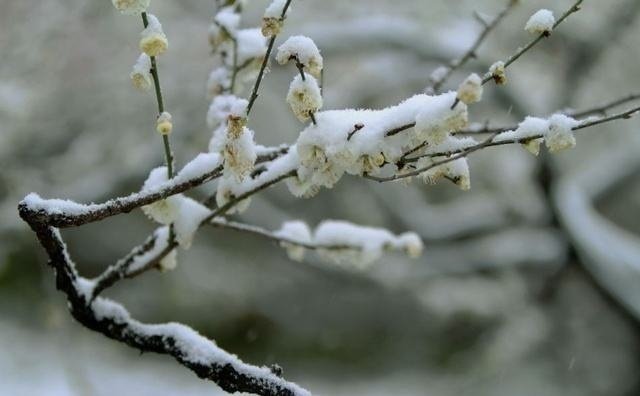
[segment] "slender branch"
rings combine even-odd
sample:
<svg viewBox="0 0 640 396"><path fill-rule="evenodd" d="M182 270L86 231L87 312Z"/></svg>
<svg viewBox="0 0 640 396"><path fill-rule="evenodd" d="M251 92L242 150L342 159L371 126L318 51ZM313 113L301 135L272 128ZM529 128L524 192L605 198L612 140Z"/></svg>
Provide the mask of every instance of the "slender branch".
<svg viewBox="0 0 640 396"><path fill-rule="evenodd" d="M151 73L153 78L158 109L158 116L164 112L164 102L161 89L157 64L155 55L150 57L151 65ZM173 156L168 135L162 135L168 179L173 178ZM148 27L148 20L146 12L141 13L144 28Z"/></svg>
<svg viewBox="0 0 640 396"><path fill-rule="evenodd" d="M602 115L606 115L607 111L611 109L627 103L635 101L640 99L640 93L636 93L612 101L597 107L592 108L585 110L574 112L567 112L568 115L575 118L582 118L598 114Z"/></svg>
<svg viewBox="0 0 640 396"><path fill-rule="evenodd" d="M249 115L258 96L259 87L261 83L273 49L277 35L273 35L270 39L268 43L267 51L264 56L262 64L252 90L247 109L247 116ZM283 8L281 15L281 20L285 19L287 11L290 5L292 0L287 0Z"/></svg>
<svg viewBox="0 0 640 396"><path fill-rule="evenodd" d="M494 146L499 146L511 144L521 144L533 140L543 138L543 134L538 134L521 138L498 140L494 140L500 133L494 133L491 137L480 143L463 149L454 150L447 152L441 152L431 153L411 158L405 158L404 163L417 162L420 158L431 157L449 157L441 161L431 164L426 167L418 169L409 173L384 177L367 176L367 178L380 182L387 182L418 175L432 168L455 160L466 156L481 149ZM618 114L592 121L582 123L572 128L573 132L613 121L629 119L636 115L640 112L640 106Z"/></svg>
<svg viewBox="0 0 640 396"><path fill-rule="evenodd" d="M496 135L495 134L477 145L471 147L460 151L459 153L439 161L434 162L431 164L422 168L419 168L413 171L401 174L394 175L386 177L379 177L367 175L365 177L378 182L387 182L420 175L420 174L438 166L451 162L464 157L474 152L491 145ZM406 162L410 162L408 159Z"/></svg>
<svg viewBox="0 0 640 396"><path fill-rule="evenodd" d="M604 104L582 110L561 112L573 118L583 118L599 114L604 116L610 110L621 105L638 100L640 99L640 94L632 94L613 100ZM454 132L452 132L452 135L471 135L497 133L501 133L516 129L517 125L497 127L491 127L488 123L481 127L473 127Z"/></svg>
<svg viewBox="0 0 640 396"><path fill-rule="evenodd" d="M238 42L236 37L234 37L230 36L232 41L233 47L233 57L232 74L230 86L229 91L230 89L230 94L233 95L234 93L237 77L239 69L238 66Z"/></svg>
<svg viewBox="0 0 640 396"><path fill-rule="evenodd" d="M505 62L504 67L506 69L515 62L538 43L543 39L550 35L547 33L542 33L523 47L521 48L514 54ZM580 5L585 0L578 0L554 23L553 28L554 30L565 20L572 14L580 10ZM494 79L491 75L486 75L482 80L483 85Z"/></svg>
<svg viewBox="0 0 640 396"><path fill-rule="evenodd" d="M257 226L240 223L218 218L213 218L208 224L217 228L228 229L260 236L278 243L292 245L302 247L309 250L359 250L362 248L358 246L329 244L316 244L308 242L304 242L279 236L272 232L263 228Z"/></svg>
<svg viewBox="0 0 640 396"><path fill-rule="evenodd" d="M484 27L482 31L470 48L463 54L463 56L453 61L448 65L446 73L440 78L433 82L431 86L427 88L429 91L438 92L442 86L452 75L456 71L463 66L470 60L475 57L478 49L486 39L491 31L495 29L499 24L519 2L518 0L508 0L507 4L492 21L488 23L482 20Z"/></svg>

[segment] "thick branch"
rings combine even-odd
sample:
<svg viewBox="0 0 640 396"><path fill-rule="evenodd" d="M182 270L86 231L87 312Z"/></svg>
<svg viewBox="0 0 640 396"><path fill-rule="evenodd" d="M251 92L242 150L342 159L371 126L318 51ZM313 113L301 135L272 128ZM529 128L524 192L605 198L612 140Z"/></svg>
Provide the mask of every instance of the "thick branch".
<svg viewBox="0 0 640 396"><path fill-rule="evenodd" d="M66 294L71 313L76 320L88 328L144 352L153 352L172 356L181 364L190 369L201 378L211 380L228 393L247 392L265 396L308 396L310 392L280 378L268 369L248 365L217 347L213 342L207 340L188 327L176 324L150 325L141 323L131 318L126 310L119 304L100 298L90 303L80 284L90 282L79 277L57 229L38 221L22 204L19 208L21 217L30 225L49 256L49 264L55 271L57 288Z"/></svg>

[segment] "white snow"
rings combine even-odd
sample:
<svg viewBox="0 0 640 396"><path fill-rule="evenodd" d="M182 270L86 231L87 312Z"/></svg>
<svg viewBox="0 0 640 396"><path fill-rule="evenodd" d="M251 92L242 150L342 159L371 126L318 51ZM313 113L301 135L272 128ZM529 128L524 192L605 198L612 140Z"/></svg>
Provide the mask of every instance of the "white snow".
<svg viewBox="0 0 640 396"><path fill-rule="evenodd" d="M287 0L273 0L267 7L264 14L264 18L280 18ZM291 6L288 7L287 13L291 10Z"/></svg>
<svg viewBox="0 0 640 396"><path fill-rule="evenodd" d="M244 116L248 102L244 99L239 98L234 95L219 95L214 98L209 107L207 114L207 123L210 129L214 129L222 124L226 124L227 119L230 115L239 116L237 117Z"/></svg>
<svg viewBox="0 0 640 396"><path fill-rule="evenodd" d="M323 59L317 46L309 37L299 35L290 37L282 44L278 48L276 59L279 64L285 64L295 57L304 67L304 71L308 72L318 78L323 67Z"/></svg>
<svg viewBox="0 0 640 396"><path fill-rule="evenodd" d="M555 23L555 19L552 11L545 9L540 9L530 17L525 26L525 30L530 33L537 35L541 34L550 33L553 29Z"/></svg>
<svg viewBox="0 0 640 396"><path fill-rule="evenodd" d="M236 39L237 40L238 56L238 65L241 65L252 59L262 59L266 53L267 47L266 39L262 34L260 29L256 28L254 29L243 29L238 31Z"/></svg>
<svg viewBox="0 0 640 396"><path fill-rule="evenodd" d="M240 14L236 12L235 7L231 6L227 6L220 9L218 13L214 16L214 20L216 24L226 30L229 34L233 35L236 31L240 23L241 18Z"/></svg>
<svg viewBox="0 0 640 396"><path fill-rule="evenodd" d="M326 220L319 224L314 233L314 243L320 245L349 246L357 249L318 249L321 256L340 264L346 264L361 268L365 267L381 257L385 250L403 249L409 251L414 255L422 249L419 237L413 233L406 233L397 236L385 229L361 226L344 221L332 220Z"/></svg>
<svg viewBox="0 0 640 396"><path fill-rule="evenodd" d="M174 347L180 350L182 358L189 362L206 365L232 366L235 371L258 379L273 386L285 387L292 390L295 396L312 396L309 392L292 383L288 382L272 373L270 369L265 367L257 367L246 364L237 357L221 349L211 340L204 337L194 330L184 325L172 322L164 324L145 324L131 318L129 312L121 305L111 300L99 296L91 305L94 314L98 320L111 320L117 323L127 325L131 336L152 337L160 337L168 348Z"/></svg>
<svg viewBox="0 0 640 396"><path fill-rule="evenodd" d="M311 230L307 224L301 221L291 221L283 223L281 228L273 233L274 236L299 243L295 244L282 241L281 246L285 248L290 259L297 261L302 261L304 258L306 248L297 244L309 244L310 244L312 240Z"/></svg>
<svg viewBox="0 0 640 396"><path fill-rule="evenodd" d="M567 149L575 147L576 141L572 129L580 123L572 118L562 114L555 114L549 118L549 129L545 136L545 143L551 153L555 153Z"/></svg>
<svg viewBox="0 0 640 396"><path fill-rule="evenodd" d="M150 72L151 68L151 63L150 58L146 53L141 53L134 65L130 74L131 81L134 87L141 90L146 91L150 90L153 84L152 80L152 76Z"/></svg>
<svg viewBox="0 0 640 396"><path fill-rule="evenodd" d="M176 239L181 247L184 249L190 248L194 236L201 223L211 212L208 208L196 201L190 198L182 196L175 196L179 198L179 204L177 210L177 216L174 220L174 228L176 235Z"/></svg>
<svg viewBox="0 0 640 396"><path fill-rule="evenodd" d="M212 172L222 164L222 157L217 153L200 153L183 167L172 180L173 183L180 184L203 177L203 176Z"/></svg>

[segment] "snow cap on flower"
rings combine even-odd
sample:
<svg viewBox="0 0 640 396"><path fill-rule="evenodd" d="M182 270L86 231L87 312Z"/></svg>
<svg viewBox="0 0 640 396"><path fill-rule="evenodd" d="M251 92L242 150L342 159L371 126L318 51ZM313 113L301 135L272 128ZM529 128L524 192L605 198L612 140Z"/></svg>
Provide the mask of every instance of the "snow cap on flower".
<svg viewBox="0 0 640 396"><path fill-rule="evenodd" d="M225 145L223 150L224 160L224 168L225 174L232 174L238 182L246 178L253 169L257 157L254 139L254 132L246 127L243 127L240 134L233 133L228 131Z"/></svg>
<svg viewBox="0 0 640 396"><path fill-rule="evenodd" d="M323 59L318 48L314 42L308 37L298 35L300 36L291 36L279 47L276 57L277 62L283 65L293 59L297 60L303 66L303 70L318 78L323 67Z"/></svg>
<svg viewBox="0 0 640 396"><path fill-rule="evenodd" d="M172 122L172 118L171 114L165 111L158 116L157 121L157 132L163 135L169 135L172 131L173 127Z"/></svg>
<svg viewBox="0 0 640 396"><path fill-rule="evenodd" d="M151 64L150 57L146 54L142 53L138 58L132 69L130 76L133 86L139 90L148 91L152 86Z"/></svg>
<svg viewBox="0 0 640 396"><path fill-rule="evenodd" d="M226 88L230 86L230 79L229 70L224 67L217 67L211 71L207 81L207 96L210 100L223 93Z"/></svg>
<svg viewBox="0 0 640 396"><path fill-rule="evenodd" d="M263 17L262 24L262 34L266 37L271 37L279 34L282 28L283 22L283 13L287 0L273 0L270 4L266 9ZM286 12L289 13L290 5Z"/></svg>
<svg viewBox="0 0 640 396"><path fill-rule="evenodd" d="M137 15L146 10L150 4L150 0L112 0L114 7L123 14L128 15Z"/></svg>
<svg viewBox="0 0 640 396"><path fill-rule="evenodd" d="M305 79L303 80L301 75L296 75L291 84L286 98L295 116L302 122L309 120L312 114L316 113L322 106L323 102L320 89L316 79L312 76L308 74L305 75Z"/></svg>
<svg viewBox="0 0 640 396"><path fill-rule="evenodd" d="M502 61L498 61L491 65L489 69L489 73L497 85L506 85L507 79L505 67L505 63Z"/></svg>
<svg viewBox="0 0 640 396"><path fill-rule="evenodd" d="M544 34L549 35L553 29L555 22L555 18L552 11L545 9L540 9L530 17L525 26L525 30L530 33L536 35Z"/></svg>
<svg viewBox="0 0 640 396"><path fill-rule="evenodd" d="M483 88L482 84L482 80L475 72L466 78L461 84L458 89L457 94L457 99L466 104L470 104L478 102L482 99Z"/></svg>
<svg viewBox="0 0 640 396"><path fill-rule="evenodd" d="M563 114L556 114L549 118L549 129L545 136L545 143L551 153L555 153L566 149L575 147L576 142L572 129L580 123L574 119Z"/></svg>
<svg viewBox="0 0 640 396"><path fill-rule="evenodd" d="M157 18L152 14L148 14L147 17L148 24L141 34L141 39L139 44L140 50L150 56L157 56L165 52L168 48L168 41L162 29L162 26Z"/></svg>
<svg viewBox="0 0 640 396"><path fill-rule="evenodd" d="M301 221L288 221L290 222L285 222L279 230L274 232L274 235L279 238L286 239L291 241L305 244L307 243L311 243L312 239L311 231L308 225ZM286 249L288 255L291 260L301 262L304 258L306 249L298 244L287 242L281 242L281 246Z"/></svg>

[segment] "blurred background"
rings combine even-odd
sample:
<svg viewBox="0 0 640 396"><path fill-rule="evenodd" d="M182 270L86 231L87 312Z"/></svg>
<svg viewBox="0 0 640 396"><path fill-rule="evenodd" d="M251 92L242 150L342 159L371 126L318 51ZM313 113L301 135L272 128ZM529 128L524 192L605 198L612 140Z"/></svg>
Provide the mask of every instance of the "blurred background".
<svg viewBox="0 0 640 396"><path fill-rule="evenodd" d="M275 229L285 220L303 219L313 226L326 217L421 234L426 252L418 261L390 254L366 272L349 271L317 262L289 262L284 251L266 240L229 231L202 230L190 251L180 253L178 270L168 273L151 273L109 289L108 296L124 303L136 318L148 322L180 321L189 324L250 364L281 364L287 377L319 395L564 395L640 395L640 133L640 119L631 119L579 132L577 148L552 157L535 158L518 146L487 149L471 157L472 191L462 192L452 185L383 185L351 177L310 200L297 200L281 185L258 196L239 220ZM83 328L73 321L34 235L17 216L17 202L29 192L86 202L98 202L139 189L150 169L163 163L161 139L155 133L155 98L132 89L127 76L138 54L139 18L119 15L109 1L49 0L0 1L0 349L0 395L213 395L222 393L165 356L144 355ZM289 34L306 34L316 41L325 59L325 108L384 107L424 90L433 69L466 51L482 28L472 13L494 16L506 0L440 0L388 1L295 0L279 43ZM612 0L604 2L586 1L581 10L509 70L509 85L485 89L486 100L471 109L471 120L499 126L516 122L528 114L544 116L563 108L583 109L640 91L638 0ZM174 119L173 145L179 166L206 149L210 134L206 126L206 79L213 63L206 36L215 1L152 1L150 11L158 16L170 41L170 51L158 60L166 104ZM82 274L92 277L141 242L155 226L138 211L63 233ZM273 64L250 122L260 144L293 143L302 127L290 113L284 99L294 70ZM525 0L490 36L475 59L449 81L453 88L471 71L481 73L530 39L522 27L535 9L550 8L558 16L574 2L569 0ZM248 2L243 26L256 26L268 1ZM194 193L197 197L214 191L210 185Z"/></svg>

